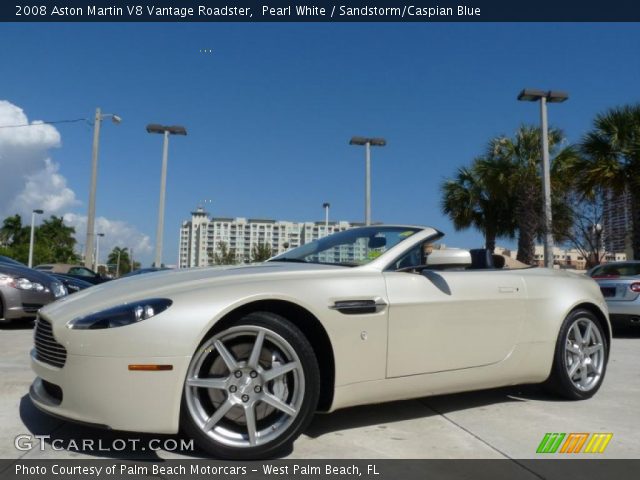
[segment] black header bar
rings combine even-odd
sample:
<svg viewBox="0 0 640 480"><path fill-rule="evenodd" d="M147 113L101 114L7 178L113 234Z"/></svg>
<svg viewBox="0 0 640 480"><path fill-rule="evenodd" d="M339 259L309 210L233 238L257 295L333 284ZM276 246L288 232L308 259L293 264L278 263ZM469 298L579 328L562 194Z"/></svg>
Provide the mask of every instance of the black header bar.
<svg viewBox="0 0 640 480"><path fill-rule="evenodd" d="M267 0L263 1L249 0L232 1L208 0L53 0L5 0L0 3L0 21L5 22L408 22L417 23L444 22L640 22L640 3L636 0L610 0L605 2L590 0L575 2L556 0L523 1L517 0L433 0L385 0L381 1L353 0Z"/></svg>

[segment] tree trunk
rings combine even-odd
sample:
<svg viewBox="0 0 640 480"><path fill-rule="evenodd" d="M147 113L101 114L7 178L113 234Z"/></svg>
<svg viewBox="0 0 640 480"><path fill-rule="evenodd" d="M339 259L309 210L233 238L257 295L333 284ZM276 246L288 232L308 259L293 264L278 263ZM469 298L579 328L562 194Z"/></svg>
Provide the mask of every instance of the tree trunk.
<svg viewBox="0 0 640 480"><path fill-rule="evenodd" d="M494 252L496 245L496 236L495 229L493 228L487 228L485 231L485 248L491 252L492 253Z"/></svg>
<svg viewBox="0 0 640 480"><path fill-rule="evenodd" d="M516 198L516 206L515 210L517 219L518 229L518 247L517 260L528 265L535 264L535 242L536 232L540 223L539 194L537 187L533 181L524 181Z"/></svg>

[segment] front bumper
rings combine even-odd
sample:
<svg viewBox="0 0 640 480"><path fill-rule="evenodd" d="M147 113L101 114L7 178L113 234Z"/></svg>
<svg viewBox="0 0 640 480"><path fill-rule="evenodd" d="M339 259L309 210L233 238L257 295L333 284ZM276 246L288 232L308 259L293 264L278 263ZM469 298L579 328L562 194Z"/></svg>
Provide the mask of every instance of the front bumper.
<svg viewBox="0 0 640 480"><path fill-rule="evenodd" d="M68 355L63 368L56 368L38 360L32 350L31 355L31 366L37 376L30 389L30 398L38 408L53 415L79 422L102 426L117 430L172 434L178 432L180 407L184 379L191 357L104 357ZM167 371L128 371L129 364L172 364L174 369ZM61 388L61 396L52 395L44 382Z"/></svg>
<svg viewBox="0 0 640 480"><path fill-rule="evenodd" d="M50 293L20 290L13 288L7 288L3 290L2 298L4 306L4 319L9 320L28 318L35 318L38 310L43 306L52 302L55 300L54 296Z"/></svg>

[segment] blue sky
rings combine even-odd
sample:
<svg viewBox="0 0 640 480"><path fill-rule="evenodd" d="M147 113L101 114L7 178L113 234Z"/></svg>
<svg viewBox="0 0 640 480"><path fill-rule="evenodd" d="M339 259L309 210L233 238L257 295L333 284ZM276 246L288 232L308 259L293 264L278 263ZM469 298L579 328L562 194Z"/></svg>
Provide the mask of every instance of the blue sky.
<svg viewBox="0 0 640 480"><path fill-rule="evenodd" d="M162 137L145 133L146 123L183 124L189 136L171 138L163 258L166 263L175 263L179 225L202 199L211 199L210 212L215 215L276 218L290 220L322 220L322 202L331 201L331 219L363 220L363 149L347 145L351 135L384 136L389 146L373 150L372 219L383 222L430 224L446 232L446 244L473 248L482 244L482 237L475 231L456 232L439 210L441 182L480 153L490 136L513 133L520 123L539 123L538 106L515 101L522 87L567 90L571 100L549 108L550 124L563 128L572 142L588 130L595 114L611 106L638 101L640 30L631 24L172 24L4 24L0 36L3 47L0 97L23 109L29 119L58 120L92 116L95 106L122 116L122 125L103 124L96 214L132 225L155 241ZM68 209L85 216L88 197L92 127L84 123L57 124L62 146L49 152L79 203ZM151 263L150 250L142 260Z"/></svg>

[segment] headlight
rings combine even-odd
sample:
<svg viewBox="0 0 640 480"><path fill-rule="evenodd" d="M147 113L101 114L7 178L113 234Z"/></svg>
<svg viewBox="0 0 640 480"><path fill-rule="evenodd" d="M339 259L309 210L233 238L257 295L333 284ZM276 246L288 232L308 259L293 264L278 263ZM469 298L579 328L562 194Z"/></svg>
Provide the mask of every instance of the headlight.
<svg viewBox="0 0 640 480"><path fill-rule="evenodd" d="M59 298L67 295L68 293L67 289L62 283L58 282L52 282L51 285L51 290L54 295L55 298Z"/></svg>
<svg viewBox="0 0 640 480"><path fill-rule="evenodd" d="M0 282L20 290L29 290L39 292L49 292L49 289L40 283L31 281L28 279L23 277L17 278L7 275L0 275Z"/></svg>
<svg viewBox="0 0 640 480"><path fill-rule="evenodd" d="M148 319L164 311L172 305L172 301L168 299L150 299L122 305L71 320L67 325L70 329L99 329L112 328L124 326Z"/></svg>

